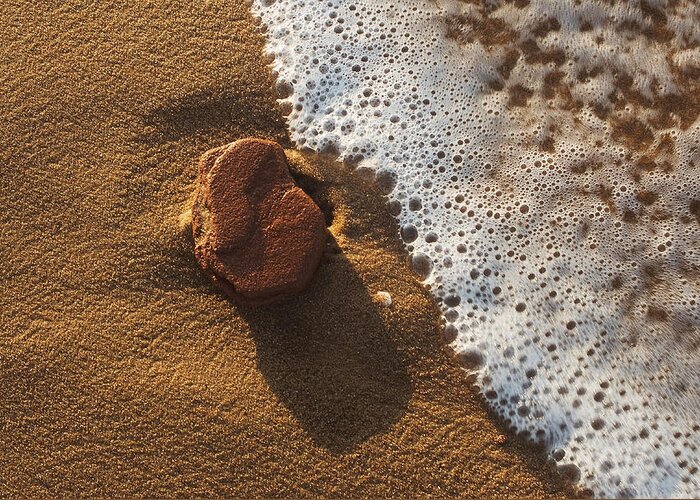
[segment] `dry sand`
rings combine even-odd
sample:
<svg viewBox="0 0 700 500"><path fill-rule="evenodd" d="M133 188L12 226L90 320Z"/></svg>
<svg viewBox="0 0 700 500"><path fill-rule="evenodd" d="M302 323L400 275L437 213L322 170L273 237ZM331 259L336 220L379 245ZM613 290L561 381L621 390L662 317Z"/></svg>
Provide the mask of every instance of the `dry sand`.
<svg viewBox="0 0 700 500"><path fill-rule="evenodd" d="M408 272L394 225L377 193L343 166L291 154L292 165L317 181L316 198L333 209L332 232L340 250L328 253L308 292L277 307L255 310L235 307L213 288L195 263L185 212L192 192L197 156L209 148L250 134L289 142L272 93L273 79L261 54L263 42L243 2L191 2L199 7L164 2L96 3L64 2L58 7L6 0L0 3L0 201L2 209L0 255L0 495L213 496L421 496L425 495L560 496L571 494L546 468L542 454L510 436L506 445L499 444L500 428L441 345L439 315L427 292ZM390 291L395 304L386 308L372 298L378 290Z"/></svg>

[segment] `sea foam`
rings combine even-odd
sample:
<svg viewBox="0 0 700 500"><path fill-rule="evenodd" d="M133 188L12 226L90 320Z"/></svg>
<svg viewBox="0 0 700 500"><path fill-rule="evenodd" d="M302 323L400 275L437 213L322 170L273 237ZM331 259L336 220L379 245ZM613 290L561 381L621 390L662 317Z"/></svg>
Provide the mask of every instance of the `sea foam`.
<svg viewBox="0 0 700 500"><path fill-rule="evenodd" d="M519 0L474 2L427 0L257 0L252 7L264 24L292 139L301 147L338 153L339 158L372 170L388 198L415 271L425 280L444 311L448 341L492 407L512 426L547 446L561 473L601 496L700 496L698 461L700 393L700 192L700 120L700 8L694 2L636 1L624 2Z"/></svg>

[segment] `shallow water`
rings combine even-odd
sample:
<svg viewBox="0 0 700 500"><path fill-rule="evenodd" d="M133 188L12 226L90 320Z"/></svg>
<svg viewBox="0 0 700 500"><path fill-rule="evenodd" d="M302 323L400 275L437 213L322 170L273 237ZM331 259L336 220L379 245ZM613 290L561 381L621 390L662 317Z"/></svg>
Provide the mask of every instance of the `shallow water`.
<svg viewBox="0 0 700 500"><path fill-rule="evenodd" d="M698 454L700 278L700 152L700 7L690 2L547 2L543 1L479 2L402 1L391 7L379 1L258 0L253 7L267 28L268 48L279 76L278 89L293 140L301 147L331 152L374 172L396 216L415 271L423 277L444 310L447 338L467 369L474 371L485 398L513 426L547 445L563 473L602 496L699 496Z"/></svg>

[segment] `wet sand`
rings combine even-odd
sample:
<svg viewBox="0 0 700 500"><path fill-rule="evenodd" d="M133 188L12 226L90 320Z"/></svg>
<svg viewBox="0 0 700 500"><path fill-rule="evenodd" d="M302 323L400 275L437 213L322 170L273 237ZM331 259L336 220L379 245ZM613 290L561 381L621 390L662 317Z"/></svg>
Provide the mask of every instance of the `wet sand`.
<svg viewBox="0 0 700 500"><path fill-rule="evenodd" d="M161 1L129 7L70 2L55 8L5 0L0 5L0 138L0 203L2 207L0 257L0 496L424 496L497 496L560 497L573 494L549 471L542 453L513 437L492 417L442 345L439 314L428 293L408 271L394 224L378 192L347 167L321 158L290 152L291 166L327 211L333 240L308 292L275 307L252 309L232 305L208 281L194 260L187 213L193 189L198 155L210 148L249 135L272 138L290 147L273 92L273 79L262 56L263 40L243 2L203 2L195 8ZM390 292L394 304L387 308L374 297L378 290Z"/></svg>

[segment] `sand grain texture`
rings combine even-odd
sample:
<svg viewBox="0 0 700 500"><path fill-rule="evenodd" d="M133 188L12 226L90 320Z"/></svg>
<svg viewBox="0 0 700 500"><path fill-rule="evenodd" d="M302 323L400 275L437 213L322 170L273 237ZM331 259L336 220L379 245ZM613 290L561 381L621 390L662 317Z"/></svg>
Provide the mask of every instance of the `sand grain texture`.
<svg viewBox="0 0 700 500"><path fill-rule="evenodd" d="M123 4L64 2L62 6L8 1L0 2L0 187L0 260L0 496L309 496L463 495L562 496L568 492L548 473L540 456L511 438L508 445L497 444L502 433L446 354L439 339L439 313L422 287L408 274L394 226L378 194L342 166L290 153L291 167L332 215L332 241L308 292L277 307L255 311L236 307L214 289L195 263L186 213L196 174L196 158L207 149L251 134L289 143L273 95L273 81L262 55L263 42L243 2L160 2ZM390 291L394 305L385 308L371 299L378 290Z"/></svg>

